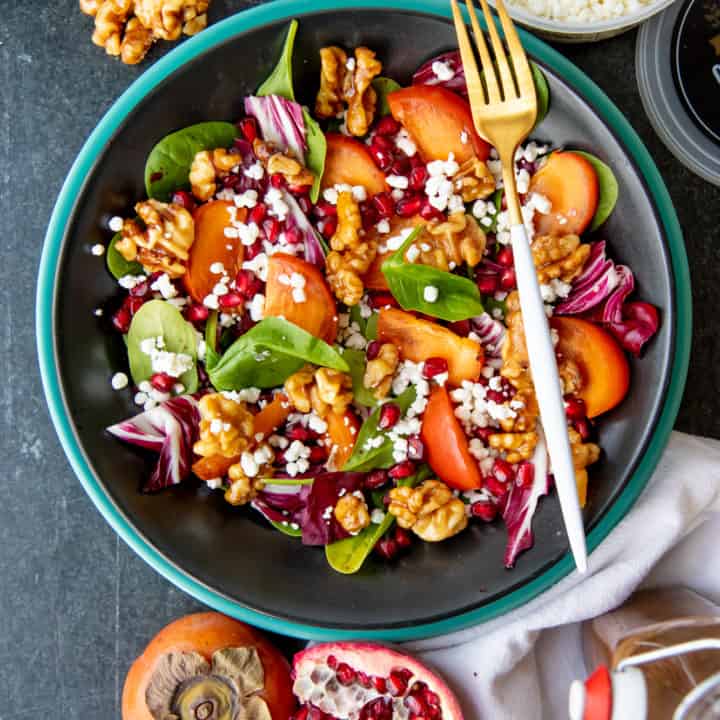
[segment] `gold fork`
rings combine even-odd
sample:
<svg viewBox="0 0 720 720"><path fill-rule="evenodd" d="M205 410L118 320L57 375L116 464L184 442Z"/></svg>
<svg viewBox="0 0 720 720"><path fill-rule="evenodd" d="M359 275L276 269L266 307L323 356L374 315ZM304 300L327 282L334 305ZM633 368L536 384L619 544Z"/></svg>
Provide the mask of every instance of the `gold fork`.
<svg viewBox="0 0 720 720"><path fill-rule="evenodd" d="M582 574L587 568L587 554L584 530L577 490L559 374L547 319L517 193L514 162L516 149L532 130L537 116L537 103L534 84L528 61L512 22L505 9L503 0L496 0L496 7L513 64L511 68L486 0L480 0L493 50L495 65L492 59L471 0L466 0L483 72L484 86L479 73L472 46L457 0L451 0L455 25L475 128L496 149L502 164L503 182L511 226L511 239L527 347L542 426L538 428L539 438L544 434L569 542L578 569Z"/></svg>

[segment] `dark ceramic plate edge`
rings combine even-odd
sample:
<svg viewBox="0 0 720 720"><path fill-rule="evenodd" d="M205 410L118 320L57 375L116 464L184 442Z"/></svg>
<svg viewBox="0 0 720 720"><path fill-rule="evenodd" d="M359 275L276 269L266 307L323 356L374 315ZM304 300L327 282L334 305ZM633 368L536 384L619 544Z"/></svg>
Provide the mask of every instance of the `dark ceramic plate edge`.
<svg viewBox="0 0 720 720"><path fill-rule="evenodd" d="M50 413L68 459L92 501L118 534L150 565L177 586L216 609L276 632L313 639L359 637L404 640L446 633L492 619L531 600L570 573L574 567L568 555L500 599L481 607L413 626L342 629L303 624L244 607L182 571L173 562L146 541L102 489L72 428L57 372L55 339L52 331L55 303L55 269L59 260L59 244L78 195L96 161L98 152L119 131L127 110L156 88L182 64L212 47L231 40L237 33L301 15L289 0L280 0L222 21L171 52L134 83L110 109L82 148L64 185L50 221L40 266L36 310L37 340L41 373ZM643 490L665 446L680 404L688 365L691 327L689 269L678 221L662 179L638 136L613 104L591 80L559 54L535 38L521 31L526 48L550 67L592 107L625 148L655 200L654 209L664 227L674 278L675 331L673 339L674 356L664 405L654 413L655 428L645 447L637 450L634 471L609 508L588 535L588 547L591 552L619 522ZM444 17L451 15L443 3L432 0L384 2L377 0L348 4L319 0L307 12L383 7Z"/></svg>

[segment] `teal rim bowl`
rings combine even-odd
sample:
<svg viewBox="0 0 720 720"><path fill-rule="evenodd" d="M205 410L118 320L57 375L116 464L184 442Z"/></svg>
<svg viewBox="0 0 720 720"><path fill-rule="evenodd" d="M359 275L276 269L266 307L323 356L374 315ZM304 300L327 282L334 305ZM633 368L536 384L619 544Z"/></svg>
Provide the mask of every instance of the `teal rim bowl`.
<svg viewBox="0 0 720 720"><path fill-rule="evenodd" d="M99 483L75 433L60 379L57 341L54 330L56 311L56 274L61 255L63 235L85 181L97 158L134 107L184 64L246 31L304 15L291 0L278 0L225 19L183 43L151 67L115 102L86 142L70 170L51 217L40 264L36 308L36 331L41 375L51 417L69 462L96 507L125 542L161 575L192 596L219 611L277 633L319 640L355 638L361 637L400 641L448 633L482 623L526 604L574 570L572 559L567 554L546 570L493 602L440 620L411 626L367 630L328 628L288 620L245 607L189 575L149 543L128 520ZM587 536L589 552L595 549L627 513L648 482L668 440L680 403L688 366L691 331L691 300L688 264L679 224L666 188L655 165L635 131L606 95L581 71L540 40L520 30L525 49L578 91L618 139L635 163L653 199L655 210L662 225L673 272L676 316L672 366L659 419L641 460L621 491ZM316 0L304 12L362 9L392 9L445 18L452 16L445 0L362 0L348 4L335 0Z"/></svg>

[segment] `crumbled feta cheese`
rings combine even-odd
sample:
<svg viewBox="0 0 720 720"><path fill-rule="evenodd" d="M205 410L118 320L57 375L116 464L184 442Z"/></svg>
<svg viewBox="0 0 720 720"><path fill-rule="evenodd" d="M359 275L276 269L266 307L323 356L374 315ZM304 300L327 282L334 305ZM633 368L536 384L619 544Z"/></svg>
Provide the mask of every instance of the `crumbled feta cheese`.
<svg viewBox="0 0 720 720"><path fill-rule="evenodd" d="M479 199L474 202L472 209L472 213L474 217L480 220L485 217L488 213L488 204L485 200Z"/></svg>
<svg viewBox="0 0 720 720"><path fill-rule="evenodd" d="M346 68L349 72L353 72L355 70L356 62L354 58L348 58L346 62Z"/></svg>
<svg viewBox="0 0 720 720"><path fill-rule="evenodd" d="M252 209L257 205L258 195L257 190L249 189L234 197L234 203L237 208L245 208Z"/></svg>
<svg viewBox="0 0 720 720"><path fill-rule="evenodd" d="M390 232L390 222L386 219L382 219L375 226L378 233L382 234L386 234Z"/></svg>
<svg viewBox="0 0 720 720"><path fill-rule="evenodd" d="M104 312L102 308L96 308L93 312L93 313L96 317L100 317L104 315L103 314Z"/></svg>
<svg viewBox="0 0 720 720"><path fill-rule="evenodd" d="M214 287L212 291L212 294L219 297L224 295L229 292L228 288L226 284L219 281Z"/></svg>
<svg viewBox="0 0 720 720"><path fill-rule="evenodd" d="M125 275L118 279L118 284L123 288L128 290L132 289L139 284L143 282L147 279L145 275L131 276L133 275Z"/></svg>
<svg viewBox="0 0 720 720"><path fill-rule="evenodd" d="M268 213L272 216L277 217L281 222L285 220L289 211L289 207L283 198L283 194L281 190L277 188L271 187L265 195L264 200L268 207Z"/></svg>
<svg viewBox="0 0 720 720"><path fill-rule="evenodd" d="M439 294L438 288L434 286L429 285L424 287L423 293L423 297L425 301L430 303L434 303L438 300Z"/></svg>
<svg viewBox="0 0 720 720"><path fill-rule="evenodd" d="M452 79L455 75L455 73L451 66L446 62L440 61L434 61L431 67L433 74L437 77L440 82L446 82Z"/></svg>
<svg viewBox="0 0 720 720"><path fill-rule="evenodd" d="M405 228L397 235L388 238L385 244L385 248L388 250L394 251L398 250L412 233L414 228Z"/></svg>
<svg viewBox="0 0 720 720"><path fill-rule="evenodd" d="M259 180L263 178L264 174L264 169L261 163L258 161L244 170L243 174L247 177L254 180Z"/></svg>
<svg viewBox="0 0 720 720"><path fill-rule="evenodd" d="M333 187L327 187L323 192L323 199L327 202L336 206L338 197L338 191Z"/></svg>
<svg viewBox="0 0 720 720"><path fill-rule="evenodd" d="M397 133L395 140L396 147L402 152L409 157L413 157L417 152L417 147L410 137L406 130L403 128Z"/></svg>
<svg viewBox="0 0 720 720"><path fill-rule="evenodd" d="M570 284L564 282L557 278L552 278L549 283L540 285L540 289L542 298L545 303L552 303L556 301L560 298L566 298L569 294L572 288Z"/></svg>
<svg viewBox="0 0 720 720"><path fill-rule="evenodd" d="M111 381L111 385L114 390L120 390L125 388L128 386L129 382L128 376L122 372L117 372L112 376Z"/></svg>
<svg viewBox="0 0 720 720"><path fill-rule="evenodd" d="M255 322L258 322L263 319L264 315L265 299L265 295L259 293L254 295L254 297L245 306L249 311L251 319Z"/></svg>
<svg viewBox="0 0 720 720"><path fill-rule="evenodd" d="M258 463L251 452L242 452L240 461L241 467L245 475L249 478L255 477L258 475L259 469Z"/></svg>
<svg viewBox="0 0 720 720"><path fill-rule="evenodd" d="M404 195L404 191L396 188L391 191L391 198L397 202L403 199Z"/></svg>
<svg viewBox="0 0 720 720"><path fill-rule="evenodd" d="M217 295L213 294L208 294L203 300L203 305L211 309L215 310L219 308L219 303Z"/></svg>
<svg viewBox="0 0 720 720"><path fill-rule="evenodd" d="M370 519L373 524L380 525L384 520L386 515L383 511L378 508L376 508L371 512Z"/></svg>
<svg viewBox="0 0 720 720"><path fill-rule="evenodd" d="M95 256L101 256L104 254L105 250L105 246L99 243L94 245L91 248L91 253Z"/></svg>
<svg viewBox="0 0 720 720"><path fill-rule="evenodd" d="M365 187L361 185L354 185L351 190L353 199L359 203L363 202L367 200L367 192Z"/></svg>
<svg viewBox="0 0 720 720"><path fill-rule="evenodd" d="M221 275L225 272L225 268L223 262L215 262L210 265L209 269L211 274Z"/></svg>
<svg viewBox="0 0 720 720"><path fill-rule="evenodd" d="M242 265L242 269L251 271L259 279L264 282L267 282L268 264L268 255L265 253L260 253L251 260L244 261Z"/></svg>
<svg viewBox="0 0 720 720"><path fill-rule="evenodd" d="M460 134L460 140L462 144L468 144L469 142L469 136L467 132L468 131L463 130Z"/></svg>
<svg viewBox="0 0 720 720"><path fill-rule="evenodd" d="M407 249L405 257L408 262L413 263L417 260L420 255L420 249L415 244L411 244Z"/></svg>
<svg viewBox="0 0 720 720"><path fill-rule="evenodd" d="M245 246L252 246L259 237L259 228L257 224L253 222L247 224L243 223L239 223L235 228L237 231L237 235L240 239L242 244Z"/></svg>
<svg viewBox="0 0 720 720"><path fill-rule="evenodd" d="M269 446L283 450L288 447L289 443L288 439L282 436L278 435L271 435L268 439Z"/></svg>
<svg viewBox="0 0 720 720"><path fill-rule="evenodd" d="M409 181L407 177L399 175L390 175L386 177L386 181L389 186L393 188L403 190L407 189L409 185Z"/></svg>
<svg viewBox="0 0 720 720"><path fill-rule="evenodd" d="M171 280L167 273L163 273L150 285L151 289L161 294L163 298L168 299L175 298L178 294L177 290Z"/></svg>
<svg viewBox="0 0 720 720"><path fill-rule="evenodd" d="M116 233L121 231L123 227L123 219L118 216L114 216L109 219L108 226L112 232Z"/></svg>

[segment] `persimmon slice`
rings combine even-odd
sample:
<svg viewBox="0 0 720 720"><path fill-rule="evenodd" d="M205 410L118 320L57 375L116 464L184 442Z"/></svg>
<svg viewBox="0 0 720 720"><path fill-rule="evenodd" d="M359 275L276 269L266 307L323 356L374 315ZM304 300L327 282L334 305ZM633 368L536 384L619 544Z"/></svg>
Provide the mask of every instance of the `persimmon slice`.
<svg viewBox="0 0 720 720"><path fill-rule="evenodd" d="M322 182L322 188L332 187L337 184L347 184L352 186L361 185L372 195L385 191L387 187L384 175L374 162L367 148L362 142L337 133L328 133L326 137L327 145L327 151Z"/></svg>

